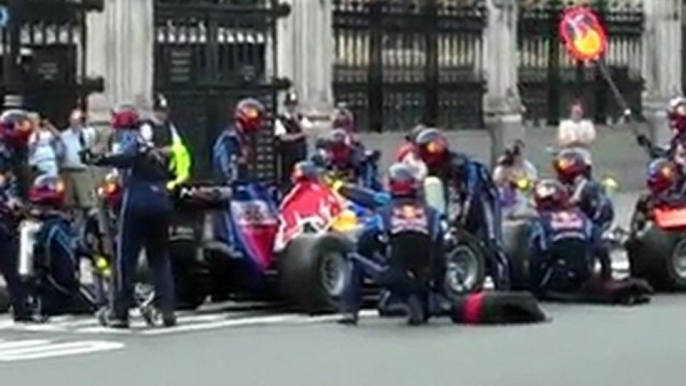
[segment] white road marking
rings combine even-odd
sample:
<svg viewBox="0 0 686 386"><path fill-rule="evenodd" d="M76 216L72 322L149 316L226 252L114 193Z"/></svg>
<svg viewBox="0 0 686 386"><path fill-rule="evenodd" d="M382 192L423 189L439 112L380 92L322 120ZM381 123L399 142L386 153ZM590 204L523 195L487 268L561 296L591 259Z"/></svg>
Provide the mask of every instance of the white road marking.
<svg viewBox="0 0 686 386"><path fill-rule="evenodd" d="M220 321L201 324L193 324L181 325L171 328L147 329L140 332L143 335L163 335L181 332L198 331L209 330L232 327L266 325L291 324L310 324L332 322L340 319L340 315L327 315L314 317L310 316L294 314L283 314L276 315L230 319ZM360 312L360 317L365 318L378 315L377 310L365 310Z"/></svg>
<svg viewBox="0 0 686 386"><path fill-rule="evenodd" d="M311 316L295 314L264 314L257 316L243 313L219 312L207 314L180 313L178 317L179 325L171 328L150 328L138 317L132 316L131 329L114 329L100 326L96 318L89 316L61 316L51 318L48 323L40 325L15 324L7 315L0 320L0 330L10 330L34 332L44 332L88 334L137 335L146 335L153 336L196 331L202 331L245 326L325 323L335 321L341 317L337 315ZM625 276L629 269L629 262L625 259L614 260L612 264L616 279ZM377 310L364 310L360 316L365 318L377 316Z"/></svg>
<svg viewBox="0 0 686 386"><path fill-rule="evenodd" d="M22 341L8 341L0 344L0 356L4 352L8 350L14 350L28 347L41 346L50 342L47 340L24 340Z"/></svg>
<svg viewBox="0 0 686 386"><path fill-rule="evenodd" d="M99 352L116 350L124 348L124 344L118 342L96 341L56 342L44 340L27 340L21 341L7 342L0 344L0 362L9 362L27 360L43 359L55 357L61 357L94 353Z"/></svg>

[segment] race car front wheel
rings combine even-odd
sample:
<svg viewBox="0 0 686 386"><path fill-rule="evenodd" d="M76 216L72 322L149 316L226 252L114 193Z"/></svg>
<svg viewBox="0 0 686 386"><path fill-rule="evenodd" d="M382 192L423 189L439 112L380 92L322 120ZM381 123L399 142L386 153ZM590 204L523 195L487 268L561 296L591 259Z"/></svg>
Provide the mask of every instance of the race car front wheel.
<svg viewBox="0 0 686 386"><path fill-rule="evenodd" d="M686 291L686 234L679 232L667 231L650 224L645 231L628 242L626 246L630 264L631 276L646 279L655 289L666 291Z"/></svg>
<svg viewBox="0 0 686 386"><path fill-rule="evenodd" d="M330 233L322 235L305 234L290 242L279 261L279 287L283 298L298 310L311 314L315 314L333 311L335 307L335 302L342 294L348 278L348 267L346 261L346 255L351 249L350 241L339 235Z"/></svg>
<svg viewBox="0 0 686 386"><path fill-rule="evenodd" d="M448 250L445 259L445 289L446 293L451 299L455 299L466 294L476 292L483 288L486 272L484 251L479 241L473 236L465 232L458 232L456 243Z"/></svg>

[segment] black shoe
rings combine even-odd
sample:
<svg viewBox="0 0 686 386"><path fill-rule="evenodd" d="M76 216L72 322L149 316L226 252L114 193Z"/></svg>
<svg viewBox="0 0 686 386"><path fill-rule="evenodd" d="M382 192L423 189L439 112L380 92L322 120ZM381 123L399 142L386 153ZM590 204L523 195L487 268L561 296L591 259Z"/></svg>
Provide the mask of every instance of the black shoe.
<svg viewBox="0 0 686 386"><path fill-rule="evenodd" d="M359 317L357 312L353 312L349 313L344 313L342 317L338 322L340 324L345 325L354 326L358 325Z"/></svg>
<svg viewBox="0 0 686 386"><path fill-rule="evenodd" d="M107 310L103 310L98 313L97 317L102 327L107 327L117 329L129 329L129 323L128 319L124 318L117 317L111 312Z"/></svg>
<svg viewBox="0 0 686 386"><path fill-rule="evenodd" d="M162 315L162 323L164 327L173 327L177 325L177 321L175 313L173 311L171 312L163 312Z"/></svg>
<svg viewBox="0 0 686 386"><path fill-rule="evenodd" d="M408 324L412 326L416 326L421 325L427 323L428 317L425 306L418 296L413 295L408 298L407 302L408 316Z"/></svg>

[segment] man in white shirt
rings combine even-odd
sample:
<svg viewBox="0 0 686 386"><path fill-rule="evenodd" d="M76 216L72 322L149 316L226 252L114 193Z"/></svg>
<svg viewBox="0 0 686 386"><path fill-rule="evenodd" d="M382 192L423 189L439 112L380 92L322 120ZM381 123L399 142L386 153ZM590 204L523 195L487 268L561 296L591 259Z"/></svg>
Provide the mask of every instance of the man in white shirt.
<svg viewBox="0 0 686 386"><path fill-rule="evenodd" d="M558 130L558 136L557 140L559 148L573 148L578 150L586 159L589 165L593 165L590 152L590 146L596 138L596 131L594 125L590 120L584 119L584 110L581 102L576 102L570 106L570 118L566 120L561 121Z"/></svg>
<svg viewBox="0 0 686 386"><path fill-rule="evenodd" d="M48 121L42 119L38 113L33 112L28 114L34 129L28 140L28 163L31 167L33 171L32 181L39 176L52 176L57 177L58 173L58 161L62 155L62 144L58 141L60 140L59 133Z"/></svg>
<svg viewBox="0 0 686 386"><path fill-rule="evenodd" d="M70 206L76 209L87 211L94 205L94 186L90 168L81 161L80 153L85 149L91 148L96 142L97 138L95 129L86 126L85 114L81 110L77 109L72 112L70 119L70 126L61 133L61 140L64 146L64 153L60 169L61 174L67 190L67 201Z"/></svg>

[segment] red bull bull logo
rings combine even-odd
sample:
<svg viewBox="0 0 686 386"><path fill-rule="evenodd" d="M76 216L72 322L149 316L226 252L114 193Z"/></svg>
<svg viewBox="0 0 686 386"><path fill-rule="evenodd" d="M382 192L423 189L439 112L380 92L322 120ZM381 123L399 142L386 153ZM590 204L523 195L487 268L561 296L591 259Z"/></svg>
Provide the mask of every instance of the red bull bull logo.
<svg viewBox="0 0 686 386"><path fill-rule="evenodd" d="M603 54L607 47L607 36L600 22L595 14L589 9L585 7L578 7L567 10L563 16L560 25L560 35L567 49L574 59L582 61L599 59Z"/></svg>

